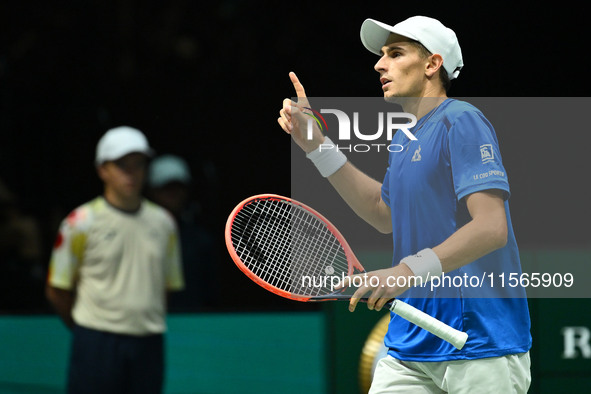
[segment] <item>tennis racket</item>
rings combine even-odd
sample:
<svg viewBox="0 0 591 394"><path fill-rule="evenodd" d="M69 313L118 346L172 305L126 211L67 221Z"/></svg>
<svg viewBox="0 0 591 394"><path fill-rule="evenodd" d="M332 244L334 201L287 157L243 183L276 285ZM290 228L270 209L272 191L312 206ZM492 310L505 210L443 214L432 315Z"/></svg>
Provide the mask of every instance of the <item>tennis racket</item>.
<svg viewBox="0 0 591 394"><path fill-rule="evenodd" d="M287 197L271 194L261 194L249 198L238 204L230 214L226 224L225 233L226 246L233 260L240 270L260 286L278 295L289 299L306 302L350 299L350 295L343 294L343 290L333 291L333 282L327 278L340 279L357 273L364 274L365 270L356 257L348 244L337 228L318 212L304 204ZM429 315L395 298L388 306L392 312L448 342L458 349L462 348L468 337L466 333L457 330Z"/></svg>

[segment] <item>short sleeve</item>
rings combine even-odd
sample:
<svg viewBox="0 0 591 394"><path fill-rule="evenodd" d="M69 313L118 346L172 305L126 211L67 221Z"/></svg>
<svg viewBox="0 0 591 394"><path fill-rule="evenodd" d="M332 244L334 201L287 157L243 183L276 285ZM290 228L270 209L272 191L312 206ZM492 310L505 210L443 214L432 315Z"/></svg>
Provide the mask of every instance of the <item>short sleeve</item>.
<svg viewBox="0 0 591 394"><path fill-rule="evenodd" d="M392 154L394 153L390 153L388 159L388 166L382 183L381 190L381 197L382 199L389 208L390 206L389 184L390 182L390 169Z"/></svg>
<svg viewBox="0 0 591 394"><path fill-rule="evenodd" d="M50 286L66 290L70 290L74 289L77 276L78 270L83 261L86 246L87 236L84 225L82 225L82 210L75 210L67 218L62 221L53 248L50 261L47 281Z"/></svg>
<svg viewBox="0 0 591 394"><path fill-rule="evenodd" d="M381 191L381 197L382 199L388 207L390 207L389 188L389 179L390 171L388 166L384 180L382 184Z"/></svg>
<svg viewBox="0 0 591 394"><path fill-rule="evenodd" d="M167 261L166 262L166 282L167 290L176 291L181 290L185 288L182 266L180 244L176 227L170 232L168 241L166 257Z"/></svg>
<svg viewBox="0 0 591 394"><path fill-rule="evenodd" d="M509 198L510 192L507 174L504 168L494 128L481 112L476 110L463 112L456 118L449 131L449 150L455 191L458 201L470 194L475 192L492 189L498 189L503 191L505 200Z"/></svg>

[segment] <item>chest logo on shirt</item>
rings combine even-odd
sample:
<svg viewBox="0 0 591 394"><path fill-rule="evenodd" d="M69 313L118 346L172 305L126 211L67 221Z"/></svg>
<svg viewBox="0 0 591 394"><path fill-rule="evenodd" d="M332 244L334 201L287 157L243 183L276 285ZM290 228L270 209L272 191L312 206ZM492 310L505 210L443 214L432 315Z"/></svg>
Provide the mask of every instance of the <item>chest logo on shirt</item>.
<svg viewBox="0 0 591 394"><path fill-rule="evenodd" d="M420 144L417 150L416 149L411 159L411 162L414 162L421 161L421 156L420 151L421 153L421 149Z"/></svg>
<svg viewBox="0 0 591 394"><path fill-rule="evenodd" d="M159 230L155 228L151 228L149 232L149 236L154 239L158 239L159 238L161 234Z"/></svg>
<svg viewBox="0 0 591 394"><path fill-rule="evenodd" d="M113 240L116 236L117 235L117 231L113 229L111 229L105 234L104 239L105 241L109 241Z"/></svg>
<svg viewBox="0 0 591 394"><path fill-rule="evenodd" d="M492 144L485 144L480 146L480 151L482 162L483 163L487 163L493 161L494 161L494 154Z"/></svg>

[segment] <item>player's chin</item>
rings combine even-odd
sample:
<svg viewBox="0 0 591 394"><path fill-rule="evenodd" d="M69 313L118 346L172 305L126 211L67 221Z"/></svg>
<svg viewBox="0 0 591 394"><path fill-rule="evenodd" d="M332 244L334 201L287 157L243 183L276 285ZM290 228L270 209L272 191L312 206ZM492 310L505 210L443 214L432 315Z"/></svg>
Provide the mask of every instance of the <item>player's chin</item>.
<svg viewBox="0 0 591 394"><path fill-rule="evenodd" d="M127 197L134 197L138 195L142 192L142 187L141 185L133 184L128 184L123 187L122 193Z"/></svg>
<svg viewBox="0 0 591 394"><path fill-rule="evenodd" d="M399 103L400 101L400 97L392 93L386 92L384 92L384 100L389 103Z"/></svg>

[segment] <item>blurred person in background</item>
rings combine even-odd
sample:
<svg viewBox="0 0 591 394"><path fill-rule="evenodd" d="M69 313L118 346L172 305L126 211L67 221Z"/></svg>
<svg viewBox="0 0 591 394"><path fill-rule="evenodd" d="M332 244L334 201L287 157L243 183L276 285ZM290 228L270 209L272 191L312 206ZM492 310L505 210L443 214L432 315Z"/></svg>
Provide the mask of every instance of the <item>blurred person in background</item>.
<svg viewBox="0 0 591 394"><path fill-rule="evenodd" d="M184 159L176 155L166 154L155 158L150 164L148 175L148 187L147 196L154 202L167 209L176 220L180 235L180 240L185 282L185 289L172 295L170 302L171 311L196 310L213 306L215 302L213 280L217 273L215 255L214 239L209 229L200 220L202 209L200 204L192 198L194 181L189 165Z"/></svg>
<svg viewBox="0 0 591 394"><path fill-rule="evenodd" d="M171 215L161 207L143 198L142 193L149 159L153 153L144 134L136 129L124 126L108 130L98 142L95 162L98 174L104 185L104 194L78 207L63 220L58 233L50 263L46 295L73 334L68 382L68 393L160 393L163 387L164 373L164 345L163 334L166 330L167 292L181 290L184 285L176 224Z"/></svg>

